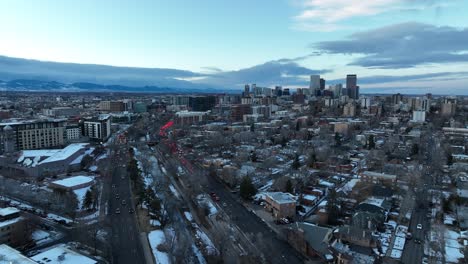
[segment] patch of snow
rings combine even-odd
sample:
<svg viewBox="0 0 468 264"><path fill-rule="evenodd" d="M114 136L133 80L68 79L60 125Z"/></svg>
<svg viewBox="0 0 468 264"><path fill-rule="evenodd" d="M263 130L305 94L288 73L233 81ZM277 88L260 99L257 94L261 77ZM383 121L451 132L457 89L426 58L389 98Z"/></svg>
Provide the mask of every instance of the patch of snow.
<svg viewBox="0 0 468 264"><path fill-rule="evenodd" d="M184 215L185 217L188 221L193 222L193 218L191 213L186 211L184 211Z"/></svg>
<svg viewBox="0 0 468 264"><path fill-rule="evenodd" d="M164 252L159 251L157 247L165 242L166 239L163 231L161 230L153 230L155 231L151 231L148 235L148 239L155 259L156 259L156 263L161 264L165 264L170 263L170 260L168 254Z"/></svg>

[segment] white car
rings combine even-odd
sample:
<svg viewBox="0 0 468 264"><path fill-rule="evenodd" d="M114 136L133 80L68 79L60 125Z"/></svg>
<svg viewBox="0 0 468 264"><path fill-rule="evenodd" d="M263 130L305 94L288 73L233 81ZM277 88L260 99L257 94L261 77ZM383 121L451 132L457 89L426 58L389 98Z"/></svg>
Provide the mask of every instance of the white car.
<svg viewBox="0 0 468 264"><path fill-rule="evenodd" d="M419 228L421 231L422 228L422 224L417 224L416 228L417 227L418 230Z"/></svg>

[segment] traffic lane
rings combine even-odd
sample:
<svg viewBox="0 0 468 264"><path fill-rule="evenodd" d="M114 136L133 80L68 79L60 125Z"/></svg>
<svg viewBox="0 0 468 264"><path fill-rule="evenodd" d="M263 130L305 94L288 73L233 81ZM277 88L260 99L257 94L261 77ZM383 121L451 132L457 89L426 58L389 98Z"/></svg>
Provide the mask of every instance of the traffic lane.
<svg viewBox="0 0 468 264"><path fill-rule="evenodd" d="M112 229L112 233L113 263L145 263L143 256L143 250L137 236L139 233L135 221L134 215L128 212L128 207L122 204L122 200L131 201L131 196L130 188L126 174L126 168L116 167L113 174L112 181L115 186L112 197L110 197L109 204L111 208L110 213ZM120 209L120 214L118 214L114 211L118 208ZM120 199L116 199L116 194L119 194ZM120 178L124 175L124 179Z"/></svg>
<svg viewBox="0 0 468 264"><path fill-rule="evenodd" d="M428 226L427 223L427 219L425 216L425 211L421 210L418 210L413 212L412 218L410 222L410 231L414 237L410 240L407 240L404 253L402 259L403 263L421 263L424 254L424 250L425 232L424 232ZM417 229L418 224L422 224L422 229ZM416 243L417 240L421 241L421 243Z"/></svg>
<svg viewBox="0 0 468 264"><path fill-rule="evenodd" d="M303 258L285 241L278 239L276 235L258 216L247 210L244 206L239 203L232 193L226 191L221 183L211 178L208 181L209 187L220 197L219 206L226 202L226 206L231 210L224 210L230 217L233 222L245 233L250 233L254 234L261 233L265 241L271 241L269 255L265 257L271 261L271 263L303 263Z"/></svg>

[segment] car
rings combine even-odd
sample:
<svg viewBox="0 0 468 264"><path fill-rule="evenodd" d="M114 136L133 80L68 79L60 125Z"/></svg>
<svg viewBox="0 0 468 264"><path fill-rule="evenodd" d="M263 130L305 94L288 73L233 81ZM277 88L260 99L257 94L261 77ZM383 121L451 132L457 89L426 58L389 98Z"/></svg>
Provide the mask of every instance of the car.
<svg viewBox="0 0 468 264"><path fill-rule="evenodd" d="M120 198L119 194L116 194L115 197L116 199L120 199Z"/></svg>
<svg viewBox="0 0 468 264"><path fill-rule="evenodd" d="M214 199L217 203L218 202L220 201L220 198L217 196L215 196Z"/></svg>
<svg viewBox="0 0 468 264"><path fill-rule="evenodd" d="M227 207L227 204L225 202L221 205L223 205L223 207Z"/></svg>
<svg viewBox="0 0 468 264"><path fill-rule="evenodd" d="M421 240L419 239L414 239L414 243L419 244L421 244Z"/></svg>
<svg viewBox="0 0 468 264"><path fill-rule="evenodd" d="M422 224L417 224L417 227L416 225L417 229L421 230L422 228Z"/></svg>
<svg viewBox="0 0 468 264"><path fill-rule="evenodd" d="M115 213L118 214L120 214L120 208L116 208L116 209Z"/></svg>
<svg viewBox="0 0 468 264"><path fill-rule="evenodd" d="M408 232L406 235L406 239L409 240L413 239L412 238L412 234Z"/></svg>
<svg viewBox="0 0 468 264"><path fill-rule="evenodd" d="M116 188L116 185L114 184L112 184L112 188Z"/></svg>
<svg viewBox="0 0 468 264"><path fill-rule="evenodd" d="M130 214L134 213L134 209L132 208L130 208L129 211Z"/></svg>
<svg viewBox="0 0 468 264"><path fill-rule="evenodd" d="M122 205L126 205L126 200L122 200L121 203Z"/></svg>
<svg viewBox="0 0 468 264"><path fill-rule="evenodd" d="M121 176L122 181L124 179L126 178L123 176Z"/></svg>

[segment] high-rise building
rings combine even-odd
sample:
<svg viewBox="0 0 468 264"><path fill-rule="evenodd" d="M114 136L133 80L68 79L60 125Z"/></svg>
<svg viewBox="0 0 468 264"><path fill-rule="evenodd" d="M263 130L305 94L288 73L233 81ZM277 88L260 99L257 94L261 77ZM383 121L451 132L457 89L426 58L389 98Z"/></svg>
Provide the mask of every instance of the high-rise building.
<svg viewBox="0 0 468 264"><path fill-rule="evenodd" d="M320 89L320 75L310 75L310 84L309 88L310 92L310 95L315 96Z"/></svg>
<svg viewBox="0 0 468 264"><path fill-rule="evenodd" d="M354 103L347 103L343 108L343 116L348 117L354 117L356 114L356 107Z"/></svg>
<svg viewBox="0 0 468 264"><path fill-rule="evenodd" d="M281 95L282 97L282 87L280 86L276 86L275 89L275 95L280 97Z"/></svg>
<svg viewBox="0 0 468 264"><path fill-rule="evenodd" d="M347 75L346 80L346 86L348 93L349 97L352 99L358 99L359 97L359 88L357 85L357 75L353 74L351 75Z"/></svg>
<svg viewBox="0 0 468 264"><path fill-rule="evenodd" d="M56 147L64 145L66 136L65 131L65 119L47 119L43 120L31 120L8 123L0 123L0 129L5 135L5 140L8 134L9 141L1 144L5 148L1 151L11 151L12 145L14 150L19 150L38 149Z"/></svg>
<svg viewBox="0 0 468 264"><path fill-rule="evenodd" d="M320 90L324 90L325 88L326 83L325 79L321 78L320 79Z"/></svg>
<svg viewBox="0 0 468 264"><path fill-rule="evenodd" d="M403 101L403 96L399 93L395 94L393 94L392 97L392 105L396 105Z"/></svg>
<svg viewBox="0 0 468 264"><path fill-rule="evenodd" d="M100 115L96 118L89 118L84 120L82 124L82 128L81 130L83 134L83 135L88 137L92 140L103 141L107 140L111 134L111 126L110 115Z"/></svg>
<svg viewBox="0 0 468 264"><path fill-rule="evenodd" d="M336 84L333 88L334 99L335 98L340 98L342 94L342 90L343 88L342 84Z"/></svg>
<svg viewBox="0 0 468 264"><path fill-rule="evenodd" d="M456 110L456 100L446 98L444 101L444 102L441 107L441 115L446 116L451 116L455 114Z"/></svg>

